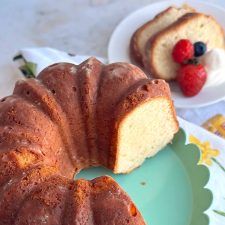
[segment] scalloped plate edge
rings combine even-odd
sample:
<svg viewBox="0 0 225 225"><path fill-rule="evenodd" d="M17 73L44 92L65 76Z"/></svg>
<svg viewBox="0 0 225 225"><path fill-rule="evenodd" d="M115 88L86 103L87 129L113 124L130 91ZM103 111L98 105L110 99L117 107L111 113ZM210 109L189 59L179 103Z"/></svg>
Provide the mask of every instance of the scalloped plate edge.
<svg viewBox="0 0 225 225"><path fill-rule="evenodd" d="M205 166L198 163L200 159L201 155L200 150L198 146L194 144L186 144L186 133L181 127L179 131L175 136L171 144L170 143L171 147L176 154L181 160L186 169L191 182L192 189L193 195L193 207L192 218L190 218L190 225L209 225L209 218L205 211L211 206L213 199L213 195L212 191L205 187L208 182L210 178L210 173L209 169Z"/></svg>

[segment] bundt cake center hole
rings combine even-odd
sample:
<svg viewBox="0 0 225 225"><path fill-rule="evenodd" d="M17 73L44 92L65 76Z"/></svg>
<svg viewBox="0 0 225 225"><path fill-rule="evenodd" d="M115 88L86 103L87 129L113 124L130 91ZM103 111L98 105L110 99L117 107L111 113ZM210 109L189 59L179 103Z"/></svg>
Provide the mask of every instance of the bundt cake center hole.
<svg viewBox="0 0 225 225"><path fill-rule="evenodd" d="M81 169L79 168L75 168L74 173L74 180L81 179L86 179L90 180L100 176L112 176L112 171L104 167L97 164L86 168Z"/></svg>

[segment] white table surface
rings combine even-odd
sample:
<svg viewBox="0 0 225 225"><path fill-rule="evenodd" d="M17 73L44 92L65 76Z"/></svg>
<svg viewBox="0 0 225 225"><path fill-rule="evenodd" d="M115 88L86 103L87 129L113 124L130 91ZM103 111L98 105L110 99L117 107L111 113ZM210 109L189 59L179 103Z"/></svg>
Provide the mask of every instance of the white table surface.
<svg viewBox="0 0 225 225"><path fill-rule="evenodd" d="M19 78L12 63L12 56L20 49L25 47L48 46L62 50L79 54L92 55L107 57L107 46L111 34L118 23L131 12L152 2L156 2L156 0L63 0L0 0L0 26L1 30L0 41L0 67L4 74L0 73L0 97L8 95L12 92L15 83L15 79ZM199 124L202 122L196 114L200 112L191 111L192 122ZM225 7L225 0L211 0L207 2L212 2L221 5ZM216 106L215 113L225 110L225 103L221 108ZM184 118L189 120L190 115L185 110L182 114ZM206 106L205 113L212 112L212 107L208 108Z"/></svg>

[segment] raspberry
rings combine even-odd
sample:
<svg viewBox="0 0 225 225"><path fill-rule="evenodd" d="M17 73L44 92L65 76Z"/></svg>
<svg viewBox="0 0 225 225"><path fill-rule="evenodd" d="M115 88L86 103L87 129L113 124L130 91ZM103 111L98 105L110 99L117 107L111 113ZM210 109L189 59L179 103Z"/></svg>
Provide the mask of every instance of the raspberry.
<svg viewBox="0 0 225 225"><path fill-rule="evenodd" d="M197 95L201 90L205 83L207 78L207 74L205 68L200 64L196 65L192 64L182 65L178 72L177 80L180 87L184 95L189 97Z"/></svg>
<svg viewBox="0 0 225 225"><path fill-rule="evenodd" d="M172 54L174 61L181 64L188 60L190 60L194 55L194 47L192 43L187 39L181 39L181 40L177 42L173 49Z"/></svg>

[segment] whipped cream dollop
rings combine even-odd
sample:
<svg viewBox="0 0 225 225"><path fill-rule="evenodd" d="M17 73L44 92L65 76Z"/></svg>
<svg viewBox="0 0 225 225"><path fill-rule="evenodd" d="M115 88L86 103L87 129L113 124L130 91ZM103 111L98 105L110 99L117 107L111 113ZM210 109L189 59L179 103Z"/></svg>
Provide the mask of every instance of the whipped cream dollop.
<svg viewBox="0 0 225 225"><path fill-rule="evenodd" d="M200 62L202 63L206 70L208 75L207 78L204 88L207 87L211 86L215 86L220 85L220 84L225 82L225 50L216 48L207 52L200 58Z"/></svg>

